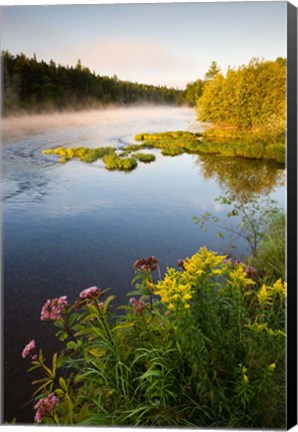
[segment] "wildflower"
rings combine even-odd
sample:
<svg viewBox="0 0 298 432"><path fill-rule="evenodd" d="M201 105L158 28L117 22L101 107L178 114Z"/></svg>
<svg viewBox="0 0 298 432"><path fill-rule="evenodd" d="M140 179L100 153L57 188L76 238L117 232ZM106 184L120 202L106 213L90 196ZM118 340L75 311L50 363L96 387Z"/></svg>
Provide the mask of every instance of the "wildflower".
<svg viewBox="0 0 298 432"><path fill-rule="evenodd" d="M238 267L230 272L229 277L230 277L229 284L238 286L240 285L244 287L247 286L256 284L255 283L255 281L247 277L247 273L245 272L243 267L241 266L242 267Z"/></svg>
<svg viewBox="0 0 298 432"><path fill-rule="evenodd" d="M185 265L184 267L185 261L186 260L180 259L177 261L177 266L178 266L183 270L185 270Z"/></svg>
<svg viewBox="0 0 298 432"><path fill-rule="evenodd" d="M276 363L273 363L269 365L268 368L271 372L272 371L276 368Z"/></svg>
<svg viewBox="0 0 298 432"><path fill-rule="evenodd" d="M156 285L154 290L156 295L158 295L163 303L165 304L170 311L172 311L180 306L184 307L185 309L189 308L188 301L192 299L193 295L191 284L187 283L180 283L181 277L186 273L181 273L174 269L168 269L167 273L162 281L159 281Z"/></svg>
<svg viewBox="0 0 298 432"><path fill-rule="evenodd" d="M142 300L138 300L134 297L132 297L129 301L130 305L133 306L133 314L137 315L141 315L142 313L146 308L147 307L146 303Z"/></svg>
<svg viewBox="0 0 298 432"><path fill-rule="evenodd" d="M286 286L287 288L286 282L283 283L281 278L274 283L273 288L273 292L276 292L282 295L282 296L286 296Z"/></svg>
<svg viewBox="0 0 298 432"><path fill-rule="evenodd" d="M34 355L34 352L36 348L35 341L36 340L31 340L25 347L22 352L22 357L25 358L28 356L30 356L32 360L36 359L36 355Z"/></svg>
<svg viewBox="0 0 298 432"><path fill-rule="evenodd" d="M263 284L260 290L257 294L257 297L260 303L263 304L266 302L268 302L268 299L270 299L270 294L268 290L268 287L264 284Z"/></svg>
<svg viewBox="0 0 298 432"><path fill-rule="evenodd" d="M258 270L254 267L250 266L245 266L244 270L247 274L248 277L253 279L257 278L258 274Z"/></svg>
<svg viewBox="0 0 298 432"><path fill-rule="evenodd" d="M57 320L61 318L61 314L63 310L68 304L66 295L61 297L52 299L53 300L47 300L47 301L44 305L41 312L41 320Z"/></svg>
<svg viewBox="0 0 298 432"><path fill-rule="evenodd" d="M158 267L158 261L153 255L152 257L139 259L135 262L134 267L135 270L139 269L143 271L153 271L157 269Z"/></svg>
<svg viewBox="0 0 298 432"><path fill-rule="evenodd" d="M41 423L44 416L51 413L55 407L56 407L59 402L59 400L55 395L54 393L50 393L46 398L40 399L34 407L37 411L35 416L35 420L37 423Z"/></svg>
<svg viewBox="0 0 298 432"><path fill-rule="evenodd" d="M88 288L84 290L80 293L80 299L84 300L85 299L93 299L99 296L100 292L101 292L100 289L95 286Z"/></svg>

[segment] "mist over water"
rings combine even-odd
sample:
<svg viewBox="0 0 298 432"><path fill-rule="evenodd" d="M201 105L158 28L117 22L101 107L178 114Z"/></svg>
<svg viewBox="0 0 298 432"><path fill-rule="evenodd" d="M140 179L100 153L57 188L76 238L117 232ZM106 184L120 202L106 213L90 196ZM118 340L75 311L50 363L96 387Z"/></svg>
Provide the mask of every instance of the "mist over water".
<svg viewBox="0 0 298 432"><path fill-rule="evenodd" d="M219 244L215 233L200 231L191 218L207 210L224 218L224 209L213 200L234 183L238 186L255 188L259 194L269 194L284 206L283 170L271 164L238 161L226 163L193 155L184 154L177 157L163 157L157 149L145 150L156 155L156 161L150 164L140 164L133 172L108 172L100 161L89 164L74 160L61 165L55 156L42 154L43 149L58 146L72 147L81 146L91 147L112 146L119 148L134 141L133 137L136 133L181 130L199 131L203 125L196 122L194 110L188 108L148 107L113 108L80 112L7 118L3 119L2 177L3 218L3 239L4 367L4 418L10 422L15 416L19 424L33 421L32 394L35 389L30 383L37 377L33 374L26 374L28 365L21 357L22 348L34 337L37 347L42 347L48 360L58 346L48 323L40 321L41 307L48 298L67 295L70 303L77 298L81 290L96 285L103 289L108 288L117 296L116 304L127 302L133 276L133 264L139 258L154 255L158 258L163 272L167 266L175 266L178 259L190 256L203 245L223 253L224 244ZM255 181L243 182L242 173Z"/></svg>
<svg viewBox="0 0 298 432"><path fill-rule="evenodd" d="M195 122L195 115L192 109L186 108L174 108L166 106L157 106L153 107L149 105L138 105L127 108L111 107L81 111L68 111L55 113L32 115L22 115L6 117L2 119L2 126L3 140L6 141L12 139L21 139L25 136L40 134L50 130L73 127L74 128L89 127L112 123L119 123L121 120L131 122L139 122L145 121L150 118L154 121L168 121L171 115L175 118L178 112L183 119L182 109L186 115L193 117L193 122Z"/></svg>

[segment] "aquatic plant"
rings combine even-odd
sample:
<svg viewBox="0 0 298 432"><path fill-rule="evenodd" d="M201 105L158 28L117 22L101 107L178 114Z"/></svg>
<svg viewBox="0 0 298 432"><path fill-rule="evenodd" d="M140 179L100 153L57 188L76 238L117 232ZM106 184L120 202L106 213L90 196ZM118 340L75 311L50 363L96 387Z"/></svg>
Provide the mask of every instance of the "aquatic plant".
<svg viewBox="0 0 298 432"><path fill-rule="evenodd" d="M173 132L151 133L143 133L139 134L134 137L136 141L144 141L140 146L133 145L125 147L124 150L135 151L141 148L148 148L153 147L161 149L164 156L176 156L183 153L198 154L210 154L219 155L227 157L234 157L259 160L264 159L273 160L278 162L284 164L285 160L285 138L283 133L271 131L236 131L233 129L222 129L213 127L208 129L202 133L197 133L178 131Z"/></svg>
<svg viewBox="0 0 298 432"><path fill-rule="evenodd" d="M134 153L132 156L140 161L144 163L149 163L155 161L156 159L155 155L151 154L139 153Z"/></svg>
<svg viewBox="0 0 298 432"><path fill-rule="evenodd" d="M117 156L115 153L111 153L102 157L102 159L105 164L106 169L113 171L114 170L126 171L130 171L136 168L137 166L137 162L134 158L130 157L131 158L125 158Z"/></svg>
<svg viewBox="0 0 298 432"><path fill-rule="evenodd" d="M135 262L134 292L128 293L129 299L114 315L112 307L114 296L95 286L83 289L74 304L68 305L65 296L45 302L46 307L64 306L57 319L47 321L57 328L57 336L65 346L53 356L49 363L34 340L27 345L21 354L26 361L31 360L31 371L39 370L44 375L33 382L38 387L35 393L35 423L92 426L116 426L255 428L285 428L285 309L286 285L281 279L265 284L260 281L258 274L245 264L202 247L196 254L178 261L180 269L168 268L164 276L160 275L159 260L155 257L141 258Z"/></svg>
<svg viewBox="0 0 298 432"><path fill-rule="evenodd" d="M112 147L102 147L91 149L84 147L70 148L58 147L56 148L43 150L42 153L47 155L52 154L61 156L60 161L62 163L64 163L71 159L76 158L83 162L92 163L100 159L102 159L105 163L106 168L110 170L117 170L130 171L136 167L137 163L135 159L129 158L122 158L116 155L116 150Z"/></svg>

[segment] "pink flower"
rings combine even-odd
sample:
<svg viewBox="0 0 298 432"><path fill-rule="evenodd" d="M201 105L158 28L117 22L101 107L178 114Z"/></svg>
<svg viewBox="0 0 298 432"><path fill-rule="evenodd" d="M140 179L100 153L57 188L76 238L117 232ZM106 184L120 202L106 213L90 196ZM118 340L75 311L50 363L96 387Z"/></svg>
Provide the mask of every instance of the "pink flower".
<svg viewBox="0 0 298 432"><path fill-rule="evenodd" d="M22 352L22 357L25 358L28 356L29 356L34 360L37 357L33 354L36 348L35 341L36 340L32 340L26 345ZM33 358L34 356L35 358Z"/></svg>
<svg viewBox="0 0 298 432"><path fill-rule="evenodd" d="M245 266L245 269L244 269L247 274L249 278L253 278L253 279L258 277L258 270L255 268L251 266Z"/></svg>
<svg viewBox="0 0 298 432"><path fill-rule="evenodd" d="M95 286L88 288L84 290L80 293L80 299L93 299L99 296L100 292L101 292L100 289Z"/></svg>
<svg viewBox="0 0 298 432"><path fill-rule="evenodd" d="M135 270L140 269L144 271L153 271L157 269L158 267L158 259L153 256L148 258L143 258L136 261L134 265Z"/></svg>
<svg viewBox="0 0 298 432"><path fill-rule="evenodd" d="M142 300L138 300L134 297L129 300L130 305L132 305L134 309L133 310L133 314L138 315L142 314L142 313L146 308L147 307L146 303Z"/></svg>
<svg viewBox="0 0 298 432"><path fill-rule="evenodd" d="M46 398L40 399L34 407L37 411L35 416L35 420L37 423L41 423L43 418L46 414L50 414L59 402L59 400L55 395L54 393L50 393Z"/></svg>
<svg viewBox="0 0 298 432"><path fill-rule="evenodd" d="M62 296L62 297L51 299L53 300L47 300L47 301L44 305L41 312L41 320L57 320L61 318L61 312L62 312L64 308L68 306L67 298L66 296Z"/></svg>

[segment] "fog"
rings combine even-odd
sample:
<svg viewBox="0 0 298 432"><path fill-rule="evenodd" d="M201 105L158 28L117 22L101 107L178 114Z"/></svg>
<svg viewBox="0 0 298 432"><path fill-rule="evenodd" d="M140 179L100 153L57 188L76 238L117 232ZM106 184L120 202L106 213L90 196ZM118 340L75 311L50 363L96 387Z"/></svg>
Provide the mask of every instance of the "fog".
<svg viewBox="0 0 298 432"><path fill-rule="evenodd" d="M19 115L2 118L2 138L4 142L13 139L20 139L26 136L31 135L41 134L48 131L65 127L71 127L78 128L83 126L96 125L111 123L127 119L130 123L134 118L135 121L146 120L146 117L155 118L161 120L165 119L181 110L181 108L165 106L147 106L121 107L112 107L79 111L72 111L46 114L28 115Z"/></svg>

